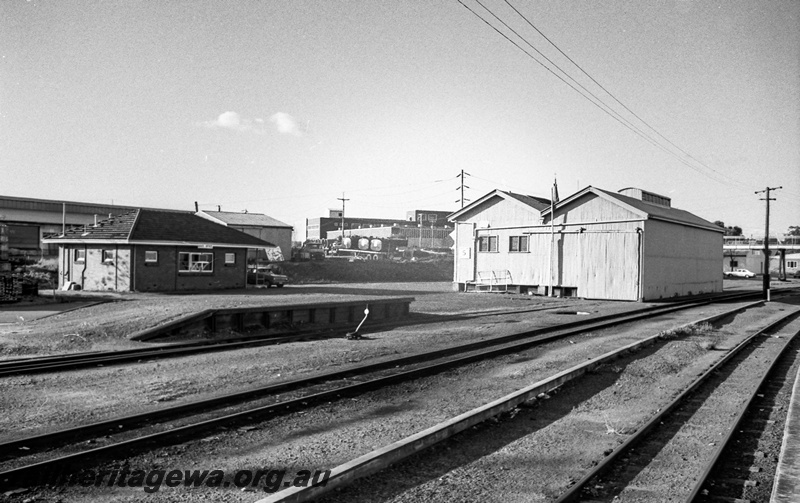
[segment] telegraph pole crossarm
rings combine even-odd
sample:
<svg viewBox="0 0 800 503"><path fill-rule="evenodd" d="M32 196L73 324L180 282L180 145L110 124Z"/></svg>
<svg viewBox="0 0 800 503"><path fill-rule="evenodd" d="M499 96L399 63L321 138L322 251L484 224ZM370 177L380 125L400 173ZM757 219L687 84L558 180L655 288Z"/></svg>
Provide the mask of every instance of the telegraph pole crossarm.
<svg viewBox="0 0 800 503"><path fill-rule="evenodd" d="M457 187L456 190L459 191L460 189L461 198L455 202L461 202L461 208L463 208L465 204L469 200L465 198L464 190L469 188L471 188L465 185L465 176L473 176L463 170L461 170L460 174L455 176L461 179L460 187Z"/></svg>
<svg viewBox="0 0 800 503"><path fill-rule="evenodd" d="M765 198L760 199L766 201L765 231L764 238L764 260L763 281L762 285L764 298L768 301L770 301L770 274L769 270L770 264L769 237L769 229L770 207L769 201L777 200L774 198L770 198L770 192L775 190L782 189L782 185L778 187L766 187L765 190L755 192L755 194L765 193Z"/></svg>
<svg viewBox="0 0 800 503"><path fill-rule="evenodd" d="M342 198L337 198L337 199L342 201L341 227L341 239L342 243L344 243L344 239L345 235L344 236L345 222L345 202L351 200L345 198L345 193L343 192Z"/></svg>

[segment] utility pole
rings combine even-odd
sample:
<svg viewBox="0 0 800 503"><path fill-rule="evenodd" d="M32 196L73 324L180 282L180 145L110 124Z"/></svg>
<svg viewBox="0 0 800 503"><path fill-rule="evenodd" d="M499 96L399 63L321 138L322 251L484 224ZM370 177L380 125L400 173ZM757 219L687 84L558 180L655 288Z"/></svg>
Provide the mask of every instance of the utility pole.
<svg viewBox="0 0 800 503"><path fill-rule="evenodd" d="M777 200L774 198L770 198L770 192L775 190L782 189L782 185L778 187L766 187L765 190L755 192L755 194L765 193L765 198L760 199L766 201L765 236L764 234L764 253L765 257L763 279L763 292L764 298L768 301L770 301L770 276L769 267L770 263L769 240L769 231L770 203L771 200Z"/></svg>
<svg viewBox="0 0 800 503"><path fill-rule="evenodd" d="M337 199L342 201L341 227L341 233L342 243L343 241L345 236L344 235L345 213L345 202L350 200L349 199L345 199L345 194L343 191L343 195L342 198L337 198Z"/></svg>
<svg viewBox="0 0 800 503"><path fill-rule="evenodd" d="M465 199L464 193L464 189L471 188L465 185L465 176L473 176L467 173L462 169L460 173L457 177L460 177L461 181L460 187L455 188L458 192L460 190L461 195L460 200L455 201L461 203L461 208L463 208L466 202L470 200Z"/></svg>
<svg viewBox="0 0 800 503"><path fill-rule="evenodd" d="M557 203L559 199L557 187L557 181L554 173L554 184L551 190L550 220L551 228L551 236L549 256L549 296L554 297L553 285L554 287L553 274L553 269L554 247L555 241L554 234L554 217L555 219L554 209L555 203Z"/></svg>

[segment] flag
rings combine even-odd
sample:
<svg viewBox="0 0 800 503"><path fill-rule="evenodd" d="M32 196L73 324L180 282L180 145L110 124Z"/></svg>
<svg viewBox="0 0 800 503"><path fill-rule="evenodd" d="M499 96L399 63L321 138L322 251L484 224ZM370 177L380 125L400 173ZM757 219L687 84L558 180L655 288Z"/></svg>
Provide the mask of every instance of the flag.
<svg viewBox="0 0 800 503"><path fill-rule="evenodd" d="M551 199L553 203L557 203L559 200L559 198L557 186L557 182L554 178L554 185L551 191Z"/></svg>

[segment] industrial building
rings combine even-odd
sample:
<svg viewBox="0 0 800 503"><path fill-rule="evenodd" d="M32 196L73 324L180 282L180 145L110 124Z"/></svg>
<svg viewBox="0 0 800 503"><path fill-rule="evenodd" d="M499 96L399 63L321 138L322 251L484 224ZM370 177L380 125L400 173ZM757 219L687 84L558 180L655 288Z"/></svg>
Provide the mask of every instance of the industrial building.
<svg viewBox="0 0 800 503"><path fill-rule="evenodd" d="M372 235L376 237L388 237L392 234L401 234L411 240L429 240L427 246L432 246L434 240L447 241L450 230L443 231L450 226L447 221L447 217L451 212L435 210L416 210L408 211L405 219L397 219L354 217L348 216L343 219L343 213L341 209L329 209L329 215L325 217L318 217L306 219L306 239L332 239L340 235L344 224L344 236L357 235ZM380 231L371 229L385 229ZM402 231L397 229L408 229Z"/></svg>
<svg viewBox="0 0 800 503"><path fill-rule="evenodd" d="M724 229L686 211L672 208L670 198L635 188L611 192L590 186L551 205L549 200L495 190L449 216L455 227L454 287L460 290L501 287L524 292L614 300L644 301L722 291L722 273L719 267L719 257Z"/></svg>
<svg viewBox="0 0 800 503"><path fill-rule="evenodd" d="M264 214L241 212L215 211L198 210L195 205L195 212L157 208L150 208L58 200L0 196L0 223L5 224L4 236L8 254L12 256L53 257L58 256L58 245L52 242L42 243L42 239L45 235L60 233L67 228L86 225L91 226L102 219L139 209L175 212L190 214L195 213L199 216L274 244L284 253L288 254L291 247L293 227ZM282 260L273 254L269 259L273 261Z"/></svg>
<svg viewBox="0 0 800 503"><path fill-rule="evenodd" d="M0 196L0 222L7 226L8 249L11 255L44 256L55 256L58 252L57 245L42 246L41 240L44 235L61 231L66 227L88 224L92 224L99 218L105 218L112 214L118 214L135 209L131 207L70 201L51 200L5 196Z"/></svg>
<svg viewBox="0 0 800 503"><path fill-rule="evenodd" d="M174 291L246 288L247 250L275 246L270 243L187 212L141 209L135 209L89 225L70 228L62 233L45 236L44 244L59 246L59 287L78 285L84 290L103 291Z"/></svg>
<svg viewBox="0 0 800 503"><path fill-rule="evenodd" d="M262 240L272 243L277 246L278 255L267 257L270 261L281 261L288 256L291 250L293 227L265 214L243 212L213 211L199 210L196 215L214 222L240 231Z"/></svg>

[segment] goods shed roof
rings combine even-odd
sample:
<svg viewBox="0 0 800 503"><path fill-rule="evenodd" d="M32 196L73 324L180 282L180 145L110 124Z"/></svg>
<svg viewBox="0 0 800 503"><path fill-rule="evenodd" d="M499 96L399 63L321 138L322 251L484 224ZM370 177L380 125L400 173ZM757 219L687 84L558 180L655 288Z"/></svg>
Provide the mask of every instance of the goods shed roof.
<svg viewBox="0 0 800 503"><path fill-rule="evenodd" d="M99 243L189 245L204 244L254 248L271 247L275 245L239 231L186 212L153 210L149 209L136 209L128 212L98 221L97 225L89 225L69 228L62 234L47 235L42 241L46 243Z"/></svg>
<svg viewBox="0 0 800 503"><path fill-rule="evenodd" d="M496 189L461 209L448 215L448 220L453 221L467 213L472 211L491 199L497 197L519 203L537 211L541 211L550 206L550 200L539 197L514 193Z"/></svg>
<svg viewBox="0 0 800 503"><path fill-rule="evenodd" d="M636 213L640 214L643 218L659 220L702 228L721 233L725 231L715 224L699 217L687 211L651 203L632 197L590 186L556 203L555 209L571 203L590 193L619 204ZM547 215L551 212L548 207L542 211L542 215Z"/></svg>
<svg viewBox="0 0 800 503"><path fill-rule="evenodd" d="M292 226L267 215L258 213L231 212L219 211L203 211L198 212L198 216L206 216L228 225L234 225L258 227L276 227L292 229Z"/></svg>

